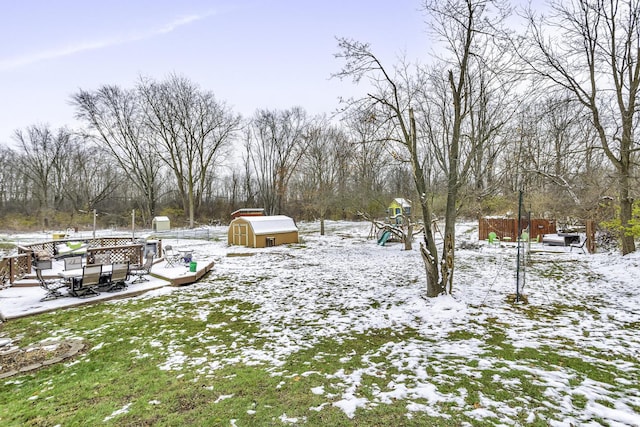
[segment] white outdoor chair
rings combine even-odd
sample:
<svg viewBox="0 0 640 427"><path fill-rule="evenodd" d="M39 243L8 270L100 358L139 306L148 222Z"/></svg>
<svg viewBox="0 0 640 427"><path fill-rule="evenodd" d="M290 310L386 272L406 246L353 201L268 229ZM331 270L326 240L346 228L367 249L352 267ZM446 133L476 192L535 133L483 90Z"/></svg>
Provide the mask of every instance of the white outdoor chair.
<svg viewBox="0 0 640 427"><path fill-rule="evenodd" d="M180 253L174 250L171 245L166 245L163 249L165 259L167 266L175 267L181 263L182 257Z"/></svg>

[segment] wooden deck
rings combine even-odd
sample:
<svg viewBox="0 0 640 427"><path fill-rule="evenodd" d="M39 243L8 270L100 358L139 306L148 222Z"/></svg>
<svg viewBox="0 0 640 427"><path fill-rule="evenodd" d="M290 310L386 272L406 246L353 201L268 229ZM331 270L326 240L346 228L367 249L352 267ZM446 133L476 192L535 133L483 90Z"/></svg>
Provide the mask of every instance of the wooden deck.
<svg viewBox="0 0 640 427"><path fill-rule="evenodd" d="M194 283L198 281L210 271L214 268L214 261L210 261L204 265L198 264L198 269L194 272L189 271L176 277L170 277L170 275L163 276L162 272L157 273L152 271L152 276L165 280L169 281L172 286L182 286Z"/></svg>
<svg viewBox="0 0 640 427"><path fill-rule="evenodd" d="M198 269L194 272L189 271L189 266L167 267L164 259L159 259L153 267L148 281L131 284L126 289L115 292L102 292L98 295L85 298L78 298L69 296L41 302L44 293L34 275L30 274L15 282L8 288L0 289L0 301L2 301L2 314L8 319L12 319L62 309L87 305L105 301L134 297L159 288L170 286L184 286L198 282L214 268L214 260L198 260ZM58 277L55 272L49 272L49 278Z"/></svg>
<svg viewBox="0 0 640 427"><path fill-rule="evenodd" d="M176 274L174 269L156 268L152 268L150 276L169 282L171 286L182 286L194 283L198 281L213 269L215 262L211 260L212 261L199 262L195 272L190 272L186 266L185 267L186 271ZM11 287L38 287L39 283L33 272L23 278L15 282ZM46 275L45 278L57 278L58 276L54 274L50 275ZM161 259L155 262L155 264L159 264L163 262Z"/></svg>

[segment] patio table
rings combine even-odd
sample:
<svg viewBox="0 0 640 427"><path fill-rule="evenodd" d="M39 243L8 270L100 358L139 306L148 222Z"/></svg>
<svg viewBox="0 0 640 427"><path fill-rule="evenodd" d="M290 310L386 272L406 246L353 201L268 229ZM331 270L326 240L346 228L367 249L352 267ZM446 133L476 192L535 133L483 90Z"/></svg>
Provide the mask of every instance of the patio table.
<svg viewBox="0 0 640 427"><path fill-rule="evenodd" d="M58 274L61 277L66 280L81 279L83 275L83 271L82 267L77 269L72 269L60 271ZM102 275L107 276L111 274L112 268L112 264L102 265Z"/></svg>
<svg viewBox="0 0 640 427"><path fill-rule="evenodd" d="M84 266L83 268L79 268L64 270L57 274L68 283L69 290L69 294L73 296L79 296L83 297L89 295L100 295L92 286L86 287L83 282L85 278L84 273ZM104 265L96 265L101 267L100 279L99 280L100 284L106 283L110 282L110 278L112 271L112 264L108 264ZM81 290L81 293L77 292Z"/></svg>

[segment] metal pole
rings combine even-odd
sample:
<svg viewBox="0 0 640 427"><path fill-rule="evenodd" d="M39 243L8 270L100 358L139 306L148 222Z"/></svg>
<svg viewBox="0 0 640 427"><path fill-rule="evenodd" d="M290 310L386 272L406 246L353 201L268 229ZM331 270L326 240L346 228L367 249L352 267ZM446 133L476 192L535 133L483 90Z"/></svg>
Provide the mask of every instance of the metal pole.
<svg viewBox="0 0 640 427"><path fill-rule="evenodd" d="M520 273L521 251L522 242L521 235L521 212L523 192L520 189L519 194L518 214L517 235L517 263L516 286L516 302L519 302L520 298Z"/></svg>
<svg viewBox="0 0 640 427"><path fill-rule="evenodd" d="M97 212L95 208L93 211L93 239L95 239L96 235L96 222Z"/></svg>
<svg viewBox="0 0 640 427"><path fill-rule="evenodd" d="M135 240L135 209L133 209L132 212L132 242L136 241Z"/></svg>

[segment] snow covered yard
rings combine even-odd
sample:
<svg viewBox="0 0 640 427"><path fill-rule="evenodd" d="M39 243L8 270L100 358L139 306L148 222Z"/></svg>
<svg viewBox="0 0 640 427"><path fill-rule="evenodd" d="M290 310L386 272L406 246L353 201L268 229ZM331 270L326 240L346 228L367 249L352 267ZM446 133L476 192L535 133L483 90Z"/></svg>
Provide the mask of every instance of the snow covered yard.
<svg viewBox="0 0 640 427"><path fill-rule="evenodd" d="M382 247L367 238L369 223L329 222L327 236L317 235L318 224L301 224L302 244L264 249L228 248L224 240L198 246L198 250L224 254L209 277L199 284L181 288L163 288L134 299L111 302L104 305L114 319L97 328L80 331L68 326L50 333L55 338L82 337L97 345L81 363L99 358L99 349L127 339L137 345L130 357L154 361L157 372L177 378L186 378L204 393L222 425L255 425L268 419L284 425L329 425L343 418L342 424L383 425L546 425L559 426L584 425L640 426L640 338L639 255L623 257L616 254L533 253L525 275L528 304L512 304L506 295L515 292L515 247L457 251L454 295L424 299L424 271L416 242L413 252L403 251L399 244ZM139 404L154 412L167 402L138 401L135 396L108 415L110 422L124 422L127 412ZM154 325L127 332L132 335L113 337L109 333L126 322ZM22 379L4 381L0 391L19 396ZM472 225L460 225L460 239L477 236ZM258 384L247 379L248 370L271 379Z"/></svg>

